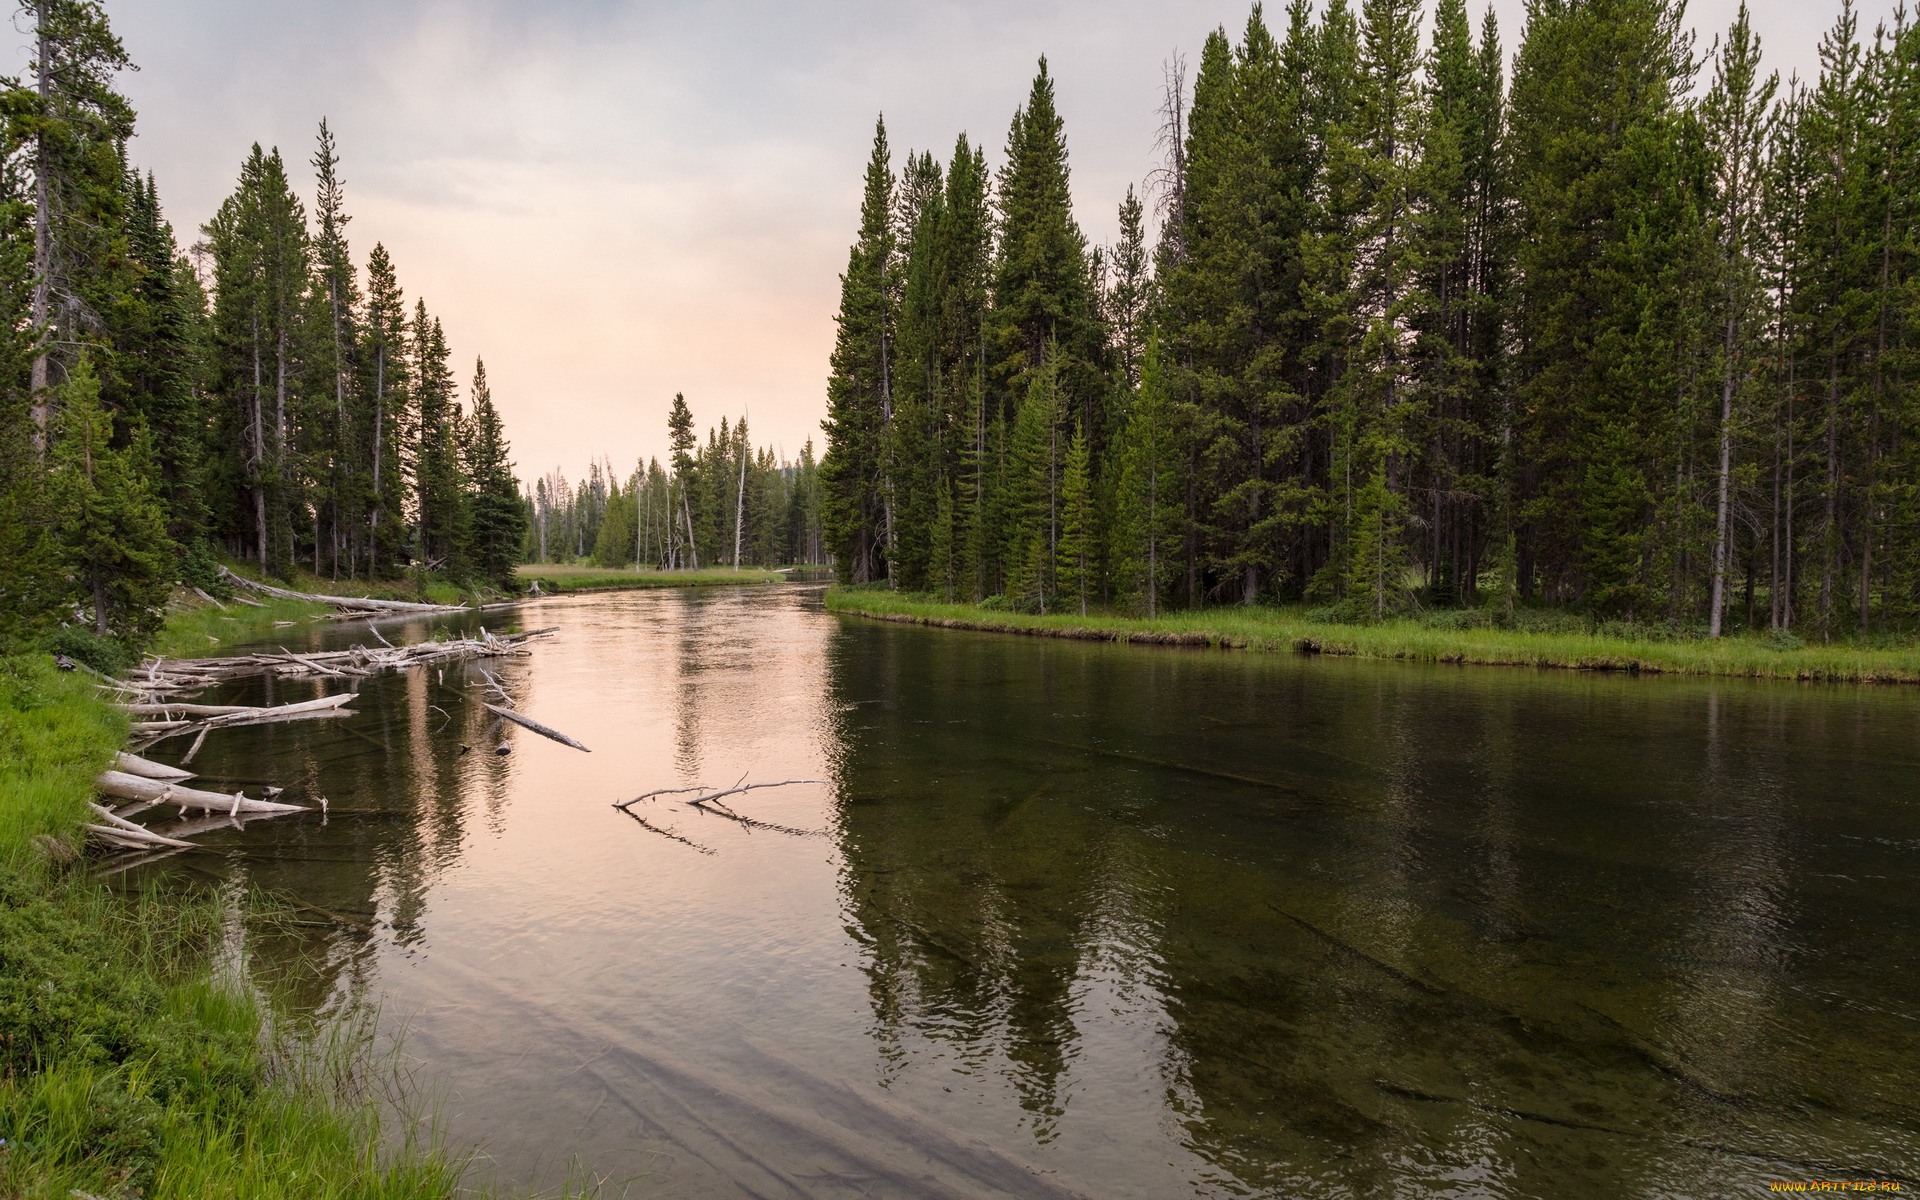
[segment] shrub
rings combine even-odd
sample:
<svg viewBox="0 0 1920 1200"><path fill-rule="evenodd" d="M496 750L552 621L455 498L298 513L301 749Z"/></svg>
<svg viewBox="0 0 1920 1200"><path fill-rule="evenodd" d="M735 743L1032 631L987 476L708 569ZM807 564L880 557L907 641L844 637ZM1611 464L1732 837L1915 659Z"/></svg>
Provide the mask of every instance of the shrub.
<svg viewBox="0 0 1920 1200"><path fill-rule="evenodd" d="M78 626L62 626L45 640L45 648L53 654L66 656L104 674L117 675L131 668L139 662L139 655L124 643L111 637L103 638L92 631Z"/></svg>

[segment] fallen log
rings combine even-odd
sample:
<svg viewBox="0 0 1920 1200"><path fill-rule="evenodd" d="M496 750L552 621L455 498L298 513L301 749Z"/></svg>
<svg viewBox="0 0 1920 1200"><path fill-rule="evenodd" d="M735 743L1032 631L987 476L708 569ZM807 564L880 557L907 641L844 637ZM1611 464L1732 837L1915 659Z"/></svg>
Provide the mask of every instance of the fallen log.
<svg viewBox="0 0 1920 1200"><path fill-rule="evenodd" d="M146 694L143 702L162 703L167 694L261 674L284 677L364 676L389 667L394 669L480 657L500 657L525 654L524 643L557 631L557 626L523 633L425 642L396 647L380 637L381 646L355 646L335 651L256 653L195 660L157 660L146 667L143 678L127 686Z"/></svg>
<svg viewBox="0 0 1920 1200"><path fill-rule="evenodd" d="M226 707L234 710L191 720L171 720L135 722L130 729L134 735L145 738L162 738L193 730L205 731L211 729L292 720L347 716L354 713L346 705L356 698L355 693L347 692L333 696L274 707L202 706L209 708Z"/></svg>
<svg viewBox="0 0 1920 1200"><path fill-rule="evenodd" d="M116 757L115 765L118 770L127 774L169 782L176 782L194 777L193 773L163 764L126 752L121 752Z"/></svg>
<svg viewBox="0 0 1920 1200"><path fill-rule="evenodd" d="M90 804L91 809L108 825L86 824L87 829L123 840L130 840L149 845L167 846L179 848L191 848L192 843L156 833L114 814L109 810L97 804Z"/></svg>
<svg viewBox="0 0 1920 1200"><path fill-rule="evenodd" d="M119 704L115 706L131 715L142 716L159 716L173 720L176 715L190 717L207 717L257 711L255 706L210 705L179 702L142 702Z"/></svg>
<svg viewBox="0 0 1920 1200"><path fill-rule="evenodd" d="M221 574L228 581L250 590L279 598L327 604L338 608L371 612L413 612L428 613L464 611L464 606L453 606L302 593L280 588L246 579L222 567Z"/></svg>
<svg viewBox="0 0 1920 1200"><path fill-rule="evenodd" d="M506 719L543 736L584 752L590 752L589 748L572 738L519 713L515 710L482 701L483 707Z"/></svg>
<svg viewBox="0 0 1920 1200"><path fill-rule="evenodd" d="M113 798L134 802L173 805L182 808L194 808L210 811L273 813L305 811L305 806L249 798L238 792L228 796L109 769L96 777L95 786L98 791Z"/></svg>

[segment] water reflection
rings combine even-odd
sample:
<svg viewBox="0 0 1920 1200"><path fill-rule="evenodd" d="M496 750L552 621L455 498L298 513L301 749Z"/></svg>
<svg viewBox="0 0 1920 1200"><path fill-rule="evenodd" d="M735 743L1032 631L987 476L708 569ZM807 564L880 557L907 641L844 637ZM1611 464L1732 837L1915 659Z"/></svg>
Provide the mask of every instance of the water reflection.
<svg viewBox="0 0 1920 1200"><path fill-rule="evenodd" d="M529 657L485 664L522 706L594 747L583 755L507 727L478 705L467 666L359 680L355 719L249 728L210 740L195 765L219 781L274 782L333 799L331 811L208 835L218 850L146 869L211 873L284 892L303 908L251 932L251 966L313 1014L378 1003L413 1020L408 1045L448 1094L456 1138L479 1138L508 1181L553 1185L571 1154L665 1196L1734 1196L1777 1178L1901 1178L1920 1150L1920 1030L1912 856L1920 847L1914 735L1920 697L1901 691L1726 685L1095 646L939 632L832 617L799 588L594 596L539 604L515 619L564 629ZM635 825L605 803L651 789L741 777L834 780L742 798L743 824L662 799ZM284 703L338 687L257 681L224 694ZM308 633L310 646L366 637L351 626Z"/></svg>
<svg viewBox="0 0 1920 1200"><path fill-rule="evenodd" d="M1910 699L1777 689L1156 655L848 628L833 648L841 736L846 909L867 958L874 1023L891 1075L1000 1073L1013 1081L1035 1140L1052 1141L1074 1107L1113 1108L1111 1063L1077 1069L1091 1042L1132 1039L1183 1145L1201 1159L1192 1186L1221 1194L1559 1194L1580 1177L1634 1194L1743 1194L1765 1178L1896 1178L1920 1145L1911 1093L1890 1084L1916 1069L1913 992L1889 987L1913 955L1909 893L1855 882L1904 878L1894 845L1912 845Z"/></svg>

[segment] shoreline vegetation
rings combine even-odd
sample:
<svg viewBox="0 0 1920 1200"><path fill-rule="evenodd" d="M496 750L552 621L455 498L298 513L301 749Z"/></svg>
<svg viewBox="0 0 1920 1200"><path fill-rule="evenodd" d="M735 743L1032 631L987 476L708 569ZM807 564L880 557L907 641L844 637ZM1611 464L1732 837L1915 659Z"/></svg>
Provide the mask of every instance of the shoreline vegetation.
<svg viewBox="0 0 1920 1200"><path fill-rule="evenodd" d="M1707 639L1620 636L1616 633L1491 627L1484 613L1451 611L1366 625L1316 620L1307 609L1248 608L1185 610L1149 619L1098 613L1088 615L1023 613L864 586L838 586L828 591L825 606L833 612L941 628L1132 644L1154 644L1319 654L1457 665L1505 666L1815 682L1897 684L1920 684L1920 646L1817 645L1755 637Z"/></svg>
<svg viewBox="0 0 1920 1200"><path fill-rule="evenodd" d="M516 581L525 588L537 581L542 592L548 595L593 591L655 588L742 585L780 582L787 577L782 571L751 567L737 569L729 567L662 570L655 569L607 568L584 564L552 563L526 563L516 568Z"/></svg>
<svg viewBox="0 0 1920 1200"><path fill-rule="evenodd" d="M277 909L270 895L235 899L207 886L129 891L90 872L80 832L97 776L126 741L127 718L98 693L86 671L58 671L50 654L0 654L0 1196L178 1198L280 1195L416 1200L482 1193L463 1184L474 1159L446 1147L435 1124L404 1111L397 1135L382 1137L386 1064L374 1047L371 1020L306 1028L286 1018L271 994L237 972L223 944L237 902L248 922L273 921ZM219 627L222 644L266 637L280 624L321 618L327 606L274 599L261 606L199 600L180 592L155 643L208 653L206 628Z"/></svg>

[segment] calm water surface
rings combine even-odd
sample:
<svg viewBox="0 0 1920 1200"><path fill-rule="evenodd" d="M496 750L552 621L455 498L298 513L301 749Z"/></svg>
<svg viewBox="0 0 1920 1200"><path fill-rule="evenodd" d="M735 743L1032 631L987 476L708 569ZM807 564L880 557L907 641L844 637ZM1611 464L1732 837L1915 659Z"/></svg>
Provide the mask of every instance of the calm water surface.
<svg viewBox="0 0 1920 1200"><path fill-rule="evenodd" d="M586 755L510 727L505 758L467 666L358 680L358 717L214 733L194 765L215 779L276 782L331 798L330 814L252 822L142 872L213 874L281 890L340 919L254 935L252 969L321 1015L372 1005L410 1021L407 1042L459 1142L478 1141L501 1180L553 1187L574 1158L650 1197L1756 1196L1773 1180L1920 1178L1919 691L1708 683L1107 646L935 631L828 615L814 589L779 587L602 594L535 603L498 624L562 629L529 657L486 662L528 713L591 746ZM622 816L608 802L653 789L741 779L826 779L734 798L738 822L660 797ZM285 700L337 691L339 684L253 682L221 694ZM303 633L310 646L369 640L362 624ZM427 636L434 623L382 623L388 638Z"/></svg>

